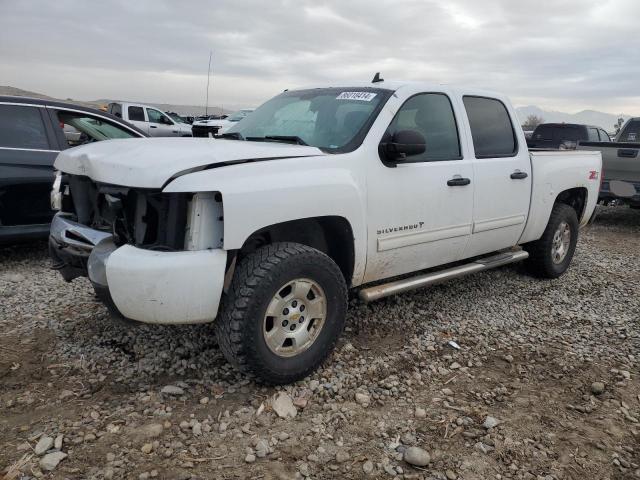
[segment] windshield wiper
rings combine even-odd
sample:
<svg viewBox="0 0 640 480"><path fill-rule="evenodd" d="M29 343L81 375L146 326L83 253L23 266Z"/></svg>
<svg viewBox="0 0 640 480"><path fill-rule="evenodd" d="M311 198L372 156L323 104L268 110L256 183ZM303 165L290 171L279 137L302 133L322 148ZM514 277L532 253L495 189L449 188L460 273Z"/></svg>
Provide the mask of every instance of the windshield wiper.
<svg viewBox="0 0 640 480"><path fill-rule="evenodd" d="M229 133L224 133L216 137L219 138L226 138L240 140L245 140L245 138L238 132L227 132Z"/></svg>
<svg viewBox="0 0 640 480"><path fill-rule="evenodd" d="M263 137L247 137L247 141L273 141L280 142L293 143L306 146L309 145L305 141L298 136L288 135L267 135Z"/></svg>

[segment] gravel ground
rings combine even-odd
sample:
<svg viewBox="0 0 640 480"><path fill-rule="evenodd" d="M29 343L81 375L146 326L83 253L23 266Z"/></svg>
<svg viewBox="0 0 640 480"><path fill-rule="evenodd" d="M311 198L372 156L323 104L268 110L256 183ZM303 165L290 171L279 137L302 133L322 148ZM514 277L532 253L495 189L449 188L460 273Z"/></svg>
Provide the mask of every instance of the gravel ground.
<svg viewBox="0 0 640 480"><path fill-rule="evenodd" d="M67 285L49 267L44 242L0 249L0 446L0 478L125 478L142 479L247 478L262 479L315 478L493 479L609 479L640 478L640 387L638 363L640 352L640 211L619 207L601 208L595 226L583 233L570 271L558 280L543 281L527 276L519 265L480 274L429 289L416 291L367 305L352 300L344 338L324 368L305 380L284 388L266 388L235 372L222 358L209 326L160 327L126 323L111 319L83 279Z"/></svg>

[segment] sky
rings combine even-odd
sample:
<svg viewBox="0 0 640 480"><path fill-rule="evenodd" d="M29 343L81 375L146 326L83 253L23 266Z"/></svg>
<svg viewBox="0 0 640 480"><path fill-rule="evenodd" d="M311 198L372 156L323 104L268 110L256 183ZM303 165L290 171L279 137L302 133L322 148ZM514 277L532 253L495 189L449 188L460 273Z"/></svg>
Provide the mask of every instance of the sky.
<svg viewBox="0 0 640 480"><path fill-rule="evenodd" d="M353 81L369 81L378 70L386 80L415 80L483 88L507 93L516 105L537 105L545 109L575 112L586 109L640 115L640 0L456 0L440 1L418 0L181 0L0 0L0 83L61 98L92 100L103 98L204 106L209 52L213 50L213 72L209 104L219 106L255 106L287 88Z"/></svg>

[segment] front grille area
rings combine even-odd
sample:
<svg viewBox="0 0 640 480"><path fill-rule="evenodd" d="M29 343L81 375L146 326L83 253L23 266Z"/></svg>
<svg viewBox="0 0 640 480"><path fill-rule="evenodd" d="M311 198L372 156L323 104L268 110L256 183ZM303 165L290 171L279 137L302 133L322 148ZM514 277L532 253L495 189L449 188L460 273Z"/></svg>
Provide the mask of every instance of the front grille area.
<svg viewBox="0 0 640 480"><path fill-rule="evenodd" d="M192 125L192 135L195 137L208 137L210 132L213 136L217 134L220 127L218 126L206 126Z"/></svg>
<svg viewBox="0 0 640 480"><path fill-rule="evenodd" d="M188 202L191 198L191 194L175 193L163 193L156 190L125 187L97 183L86 177L70 175L68 179L71 202L69 207L75 215L77 222L95 229L113 233L115 245L131 244L138 247L156 250L180 250L184 248L184 243Z"/></svg>

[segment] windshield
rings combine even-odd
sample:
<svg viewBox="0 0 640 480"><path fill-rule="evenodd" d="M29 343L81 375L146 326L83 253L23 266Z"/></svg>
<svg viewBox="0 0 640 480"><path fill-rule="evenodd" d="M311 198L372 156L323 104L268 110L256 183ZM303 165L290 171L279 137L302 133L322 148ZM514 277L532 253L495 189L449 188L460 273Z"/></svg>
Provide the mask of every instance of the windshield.
<svg viewBox="0 0 640 480"><path fill-rule="evenodd" d="M630 120L619 135L618 142L633 142L635 143L640 142L640 120Z"/></svg>
<svg viewBox="0 0 640 480"><path fill-rule="evenodd" d="M173 113L167 112L167 115L171 117L174 120L179 123L183 123L186 124L188 123L184 118L179 115L175 113Z"/></svg>
<svg viewBox="0 0 640 480"><path fill-rule="evenodd" d="M224 136L231 138L268 141L290 141L295 138L296 143L314 146L330 152L352 151L359 146L378 113L392 92L388 90L370 88L330 88L289 91L283 93L266 102L243 120L232 127Z"/></svg>

